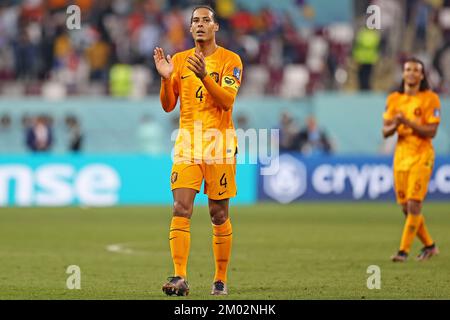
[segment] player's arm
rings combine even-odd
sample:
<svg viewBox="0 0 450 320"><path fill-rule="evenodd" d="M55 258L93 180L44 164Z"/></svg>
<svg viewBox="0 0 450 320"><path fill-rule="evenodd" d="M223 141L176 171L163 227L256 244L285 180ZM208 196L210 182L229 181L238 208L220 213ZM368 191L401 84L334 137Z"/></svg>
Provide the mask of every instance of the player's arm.
<svg viewBox="0 0 450 320"><path fill-rule="evenodd" d="M414 133L422 138L434 138L437 132L437 130L439 123L424 124L422 125L412 121L404 117L405 116L401 113L400 113L395 116L399 124L402 124L412 129Z"/></svg>
<svg viewBox="0 0 450 320"><path fill-rule="evenodd" d="M190 65L186 66L201 80L209 94L211 95L216 104L217 104L225 111L230 110L234 103L237 91L231 88L224 88L215 82L212 78L207 76L206 65L204 57L202 53L195 53L195 55L187 58Z"/></svg>
<svg viewBox="0 0 450 320"><path fill-rule="evenodd" d="M384 119L383 122L383 130L382 128L383 137L386 138L395 134L399 124L396 119L392 120L390 120Z"/></svg>
<svg viewBox="0 0 450 320"><path fill-rule="evenodd" d="M395 117L395 110L393 102L392 104L393 96L392 94L387 97L385 112L383 114L383 124L382 133L384 138L387 138L395 134L399 125L398 121Z"/></svg>
<svg viewBox="0 0 450 320"><path fill-rule="evenodd" d="M167 112L171 112L175 107L177 102L178 96L174 89L171 77L174 69L174 64L170 55L164 56L164 52L162 48L157 47L154 51L154 59L157 70L161 77L161 82L160 99L163 109Z"/></svg>

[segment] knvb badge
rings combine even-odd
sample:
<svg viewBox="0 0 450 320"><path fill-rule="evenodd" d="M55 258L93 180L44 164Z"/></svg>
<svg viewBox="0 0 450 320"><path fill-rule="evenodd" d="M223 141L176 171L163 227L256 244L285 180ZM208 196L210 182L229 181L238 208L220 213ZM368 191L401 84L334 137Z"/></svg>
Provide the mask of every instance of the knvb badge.
<svg viewBox="0 0 450 320"><path fill-rule="evenodd" d="M241 74L241 70L239 68L235 67L233 71L233 75L236 79L240 80Z"/></svg>

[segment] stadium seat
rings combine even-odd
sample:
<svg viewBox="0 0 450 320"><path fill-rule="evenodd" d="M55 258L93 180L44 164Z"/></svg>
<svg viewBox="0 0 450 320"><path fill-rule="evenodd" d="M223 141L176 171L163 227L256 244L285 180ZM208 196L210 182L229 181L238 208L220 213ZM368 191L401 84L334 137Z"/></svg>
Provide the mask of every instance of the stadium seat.
<svg viewBox="0 0 450 320"><path fill-rule="evenodd" d="M450 29L450 7L448 7L443 9L439 12L438 20L442 28L446 29Z"/></svg>
<svg viewBox="0 0 450 320"><path fill-rule="evenodd" d="M303 65L296 64L287 65L284 69L284 72L281 89L281 96L288 99L299 98L304 97L306 93L306 89L309 79L309 72L307 68Z"/></svg>
<svg viewBox="0 0 450 320"><path fill-rule="evenodd" d="M93 82L89 82L91 83L81 85L79 90L81 91L84 96L103 96L107 94L107 89L106 85L102 82L97 81Z"/></svg>
<svg viewBox="0 0 450 320"><path fill-rule="evenodd" d="M266 89L266 87L270 79L269 72L265 66L261 65L252 65L245 69L244 74L243 85L241 91L241 95L263 95Z"/></svg>
<svg viewBox="0 0 450 320"><path fill-rule="evenodd" d="M328 35L331 42L343 44L351 44L353 40L354 36L354 32L353 28L350 24L344 23L336 23L328 26L327 31L328 29Z"/></svg>
<svg viewBox="0 0 450 320"><path fill-rule="evenodd" d="M309 47L307 59L306 63L310 71L316 73L320 73L322 70L326 60L326 56L328 52L328 44L323 37L316 36L312 38L309 42Z"/></svg>
<svg viewBox="0 0 450 320"><path fill-rule="evenodd" d="M145 66L141 65L137 65L132 68L132 80L133 84L131 92L130 97L134 99L140 99L144 98L147 94L147 88L153 81L152 73L148 72L148 70Z"/></svg>
<svg viewBox="0 0 450 320"><path fill-rule="evenodd" d="M309 41L309 48L308 55L316 55L320 57L322 57L326 55L328 51L328 45L324 38L320 36L313 36Z"/></svg>
<svg viewBox="0 0 450 320"><path fill-rule="evenodd" d="M53 81L49 81L45 83L44 83L42 87L42 95L44 99L51 100L60 100L64 99L67 95L67 90L65 85L59 82Z"/></svg>
<svg viewBox="0 0 450 320"><path fill-rule="evenodd" d="M12 97L14 96L18 97L22 97L25 93L25 86L23 83L19 82L3 82L1 85L1 92L2 96Z"/></svg>

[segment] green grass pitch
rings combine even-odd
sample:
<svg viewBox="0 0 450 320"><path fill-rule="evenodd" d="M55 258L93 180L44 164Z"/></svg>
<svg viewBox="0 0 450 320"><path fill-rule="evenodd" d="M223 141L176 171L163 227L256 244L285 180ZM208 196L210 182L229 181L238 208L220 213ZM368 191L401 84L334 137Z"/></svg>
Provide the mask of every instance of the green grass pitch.
<svg viewBox="0 0 450 320"><path fill-rule="evenodd" d="M261 204L254 206L231 206L234 242L229 273L229 296L216 299L450 299L450 217L448 203L425 203L425 214L429 230L441 249L441 254L425 262L418 262L413 259L422 245L415 239L410 260L403 264L393 264L388 258L398 247L404 220L399 208L391 203L303 203L290 205ZM166 297L161 290L161 286L172 271L168 237L171 207L63 208L3 208L0 212L0 299L211 299L210 292L214 268L211 240L211 226L206 207L196 207L191 226L191 251L188 267L188 279L191 289L189 297ZM81 290L66 289L66 267L77 264L81 270ZM368 276L367 269L371 264L381 267L381 289L369 290L366 285ZM107 246L115 245L119 252L108 251Z"/></svg>

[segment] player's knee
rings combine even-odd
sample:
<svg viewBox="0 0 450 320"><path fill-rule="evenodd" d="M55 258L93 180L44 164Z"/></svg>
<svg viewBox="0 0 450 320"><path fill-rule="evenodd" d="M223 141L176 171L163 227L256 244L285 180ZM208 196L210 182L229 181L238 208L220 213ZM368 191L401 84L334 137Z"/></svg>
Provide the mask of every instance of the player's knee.
<svg viewBox="0 0 450 320"><path fill-rule="evenodd" d="M211 216L211 220L214 225L219 225L223 224L227 220L227 216L224 214L222 215L217 215Z"/></svg>
<svg viewBox="0 0 450 320"><path fill-rule="evenodd" d="M407 204L406 203L402 205L402 211L405 216L408 214Z"/></svg>
<svg viewBox="0 0 450 320"><path fill-rule="evenodd" d="M422 204L421 201L413 200L409 200L407 206L408 213L413 214L420 214L421 212L421 208Z"/></svg>
<svg viewBox="0 0 450 320"><path fill-rule="evenodd" d="M224 224L228 217L228 214L225 208L218 206L215 207L210 209L210 214L212 223L215 225L219 225Z"/></svg>
<svg viewBox="0 0 450 320"><path fill-rule="evenodd" d="M181 201L174 201L173 208L173 215L175 216L179 216L189 218L192 214L192 205L190 205Z"/></svg>

